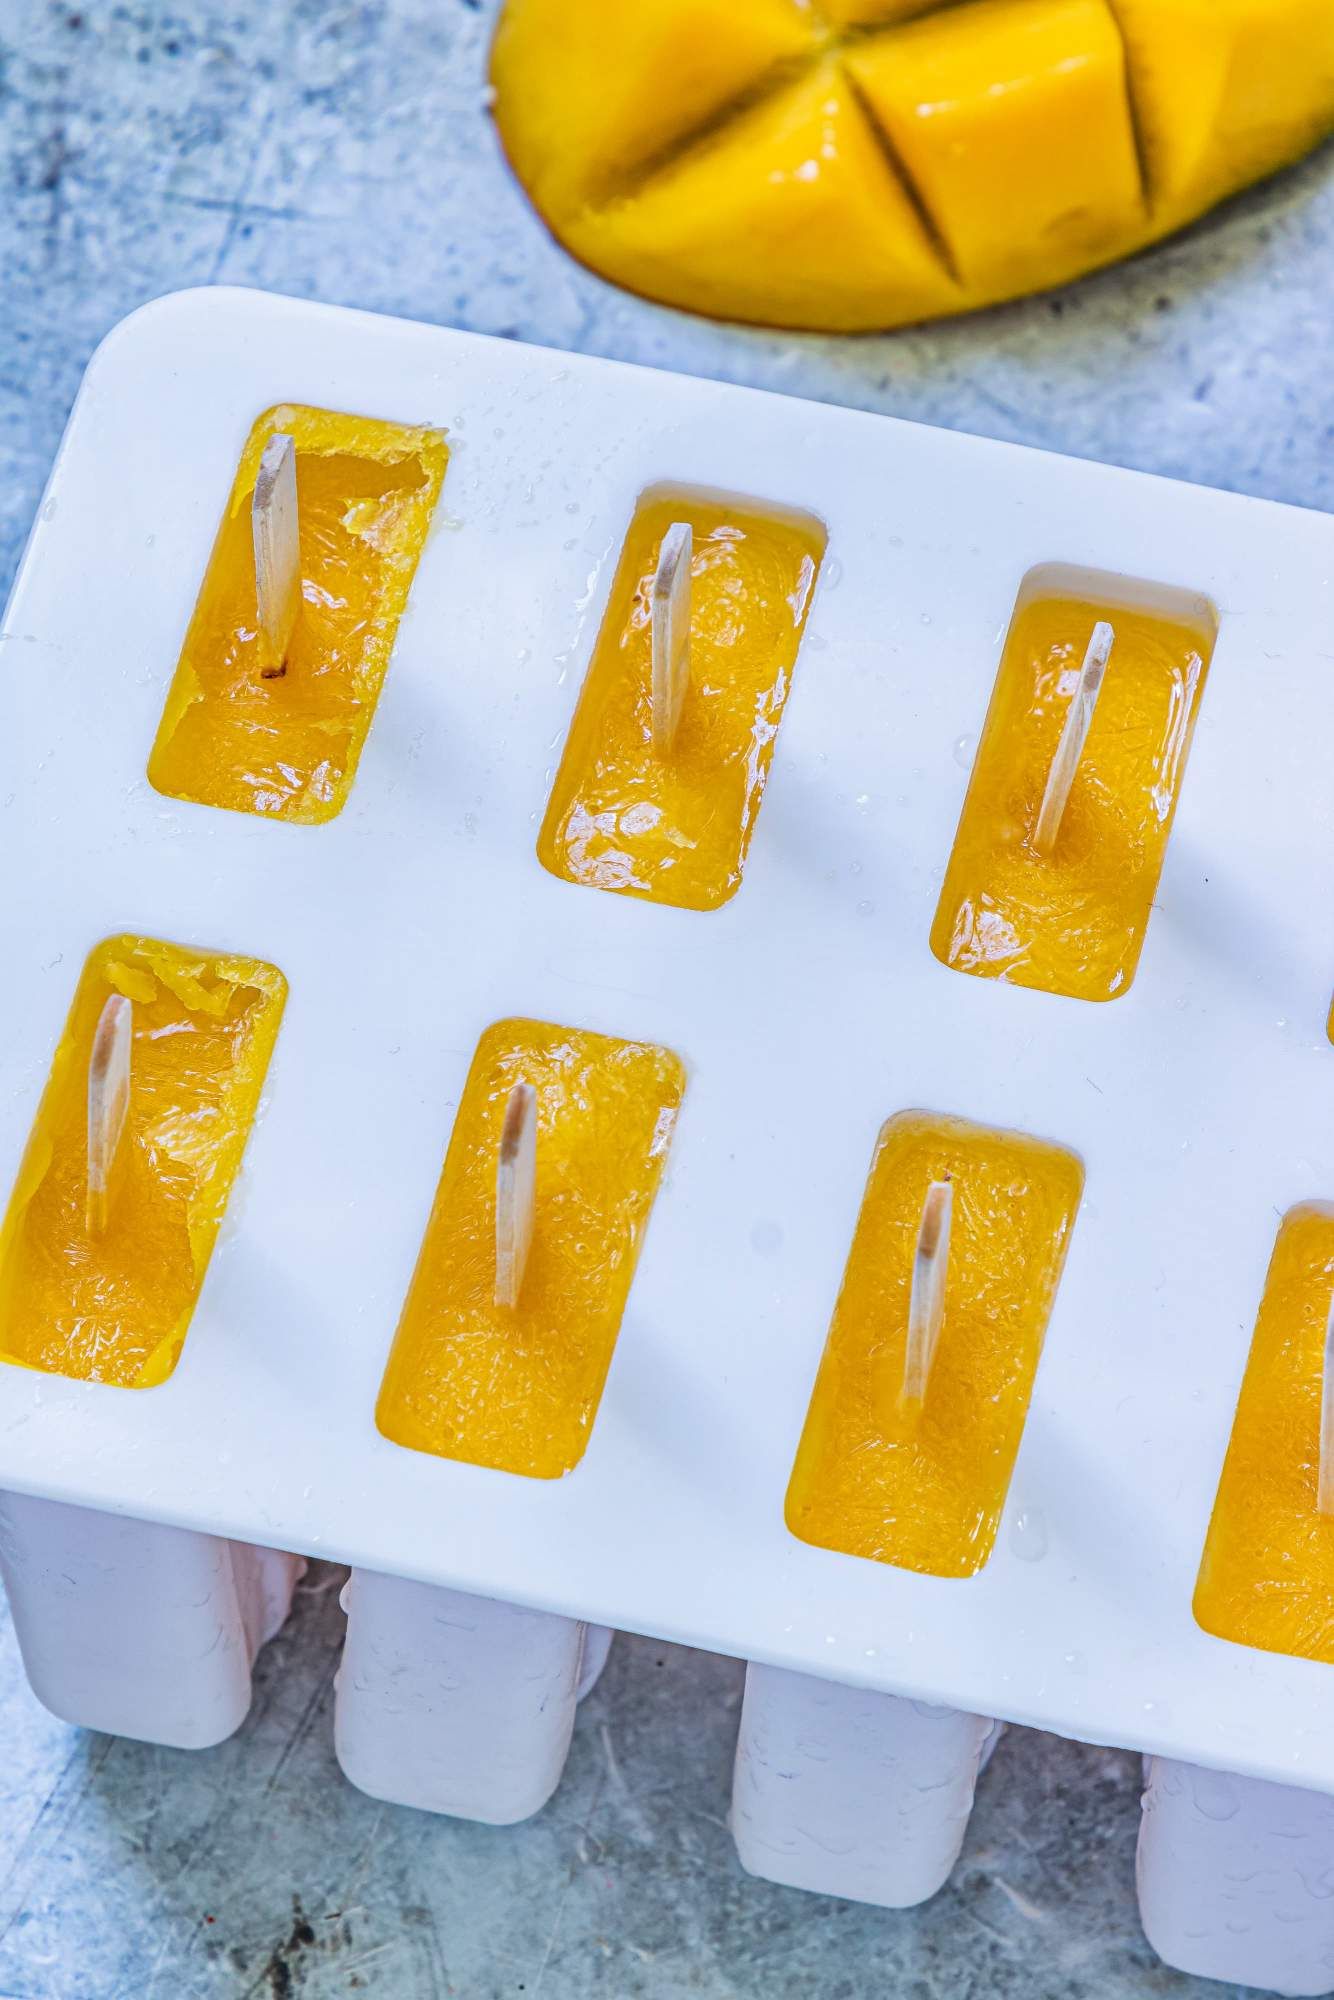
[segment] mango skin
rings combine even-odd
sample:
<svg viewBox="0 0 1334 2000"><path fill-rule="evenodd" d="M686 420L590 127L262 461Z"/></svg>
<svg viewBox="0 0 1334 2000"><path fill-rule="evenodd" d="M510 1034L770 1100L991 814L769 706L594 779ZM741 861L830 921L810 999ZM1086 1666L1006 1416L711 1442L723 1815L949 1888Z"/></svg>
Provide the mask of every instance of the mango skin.
<svg viewBox="0 0 1334 2000"><path fill-rule="evenodd" d="M498 133L516 174L556 239L595 272L651 299L721 318L816 331L873 331L965 312L1068 282L1169 236L1239 190L1295 161L1334 130L1334 0L838 0L632 0L507 0L492 46L491 76Z"/></svg>

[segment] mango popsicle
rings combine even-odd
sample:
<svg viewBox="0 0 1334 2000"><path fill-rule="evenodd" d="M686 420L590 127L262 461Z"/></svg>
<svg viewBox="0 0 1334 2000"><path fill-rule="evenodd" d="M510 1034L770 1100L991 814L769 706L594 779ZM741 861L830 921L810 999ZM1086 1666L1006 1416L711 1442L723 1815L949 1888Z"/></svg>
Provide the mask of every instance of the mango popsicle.
<svg viewBox="0 0 1334 2000"><path fill-rule="evenodd" d="M1105 1001L1125 993L1134 978L1163 862L1217 628L1216 612L1197 595L1050 564L1029 574L1016 605L931 932L932 952L953 969L1080 999ZM1038 853L1033 837L1046 783L1091 634L1104 619L1114 628L1114 644L1054 851Z"/></svg>
<svg viewBox="0 0 1334 2000"><path fill-rule="evenodd" d="M307 824L327 822L343 808L350 790L445 473L448 452L443 432L283 404L257 418L245 445L150 757L148 779L160 793L198 803ZM280 435L291 435L296 449L302 601L283 671L271 671L259 627L250 506L265 444Z"/></svg>
<svg viewBox="0 0 1334 2000"><path fill-rule="evenodd" d="M793 1535L814 1545L938 1576L967 1577L981 1569L991 1553L1028 1409L1031 1389L1083 1184L1081 1161L1060 1145L918 1110L892 1117L882 1129L788 1490L785 1519ZM902 1396L913 1265L925 1199L933 1183L953 1190L944 1316L924 1399L916 1410Z"/></svg>
<svg viewBox="0 0 1334 2000"><path fill-rule="evenodd" d="M660 492L641 500L627 534L605 614L541 829L537 854L547 870L570 881L699 911L717 908L737 892L758 815L826 536L817 523L744 504ZM651 594L663 537L676 521L692 528L689 684L670 755L656 755L652 743Z"/></svg>
<svg viewBox="0 0 1334 2000"><path fill-rule="evenodd" d="M1334 1664L1334 1518L1317 1511L1323 1369L1326 1330L1334 1288L1334 1204L1310 1202L1289 1209L1278 1230L1201 1561L1194 1601L1194 1617L1207 1632L1226 1640Z"/></svg>
<svg viewBox="0 0 1334 2000"><path fill-rule="evenodd" d="M0 1359L87 1381L146 1388L167 1379L177 1363L253 1120L285 1002L286 983L278 969L261 961L206 954L147 938L120 935L95 947L83 970L0 1233ZM106 1002L115 993L132 1002L132 1085L118 1161L118 1185L103 1234L90 1234L86 1214L88 1069L94 1033Z"/></svg>
<svg viewBox="0 0 1334 2000"><path fill-rule="evenodd" d="M461 1099L437 1192L377 1403L380 1431L399 1445L531 1477L556 1478L577 1464L587 1446L686 1081L680 1061L670 1050L531 1020L506 1020L486 1030L479 1042ZM497 1305L496 1181L503 1122L514 1087L525 1082L535 1091L537 1116L535 1218L517 1305Z"/></svg>

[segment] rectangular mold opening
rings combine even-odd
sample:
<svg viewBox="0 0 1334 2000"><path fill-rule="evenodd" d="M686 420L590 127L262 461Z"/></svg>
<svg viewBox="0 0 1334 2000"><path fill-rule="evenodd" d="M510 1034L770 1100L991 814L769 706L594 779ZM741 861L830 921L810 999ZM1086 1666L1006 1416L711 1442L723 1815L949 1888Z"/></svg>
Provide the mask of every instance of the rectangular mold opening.
<svg viewBox="0 0 1334 2000"><path fill-rule="evenodd" d="M942 1115L906 1110L889 1119L881 1132L789 1485L785 1518L792 1534L815 1546L937 1576L967 1578L983 1568L991 1553L1022 1434L1047 1325L1083 1189L1083 1163L1063 1145ZM944 1314L923 1400L913 1407L903 1395L913 1261L928 1188L941 1181L953 1187L953 1214L945 1279Z"/></svg>
<svg viewBox="0 0 1334 2000"><path fill-rule="evenodd" d="M511 1019L490 1026L478 1043L458 1109L436 1196L382 1383L375 1419L382 1434L405 1447L535 1478L558 1478L576 1465L587 1447L685 1086L684 1065L669 1049L533 1020ZM517 1305L497 1304L497 1174L502 1127L511 1091L522 1082L533 1087L537 1103L535 1222Z"/></svg>
<svg viewBox="0 0 1334 2000"><path fill-rule="evenodd" d="M1334 1204L1306 1201L1283 1216L1276 1238L1201 1561L1193 1603L1196 1622L1214 1637L1275 1652L1334 1664L1334 1520L1319 1511L1318 1488L1324 1355L1334 1273Z"/></svg>
<svg viewBox="0 0 1334 2000"><path fill-rule="evenodd" d="M1108 1001L1127 992L1134 978L1183 780L1194 726L1218 631L1217 609L1199 593L1063 564L1043 564L1026 574L1018 595L931 932L934 956L952 969L1083 1000ZM1055 846L1040 854L1033 840L1044 792L1094 627L1109 622L1116 636Z"/></svg>
<svg viewBox="0 0 1334 2000"><path fill-rule="evenodd" d="M642 493L627 531L603 618L541 828L537 851L543 866L564 880L693 910L715 910L737 893L753 836L802 636L828 537L815 517L755 499L662 484ZM693 535L689 681L671 753L655 753L652 728L651 597L663 537L675 522L688 523Z"/></svg>
<svg viewBox="0 0 1334 2000"><path fill-rule="evenodd" d="M98 943L83 968L0 1232L0 1359L79 1380L145 1389L166 1380L177 1364L256 1112L286 999L283 973L265 961L208 953L148 938L122 935ZM131 1075L128 1107L117 1157L114 1197L102 1233L91 1233L86 1218L89 1068L98 1020L113 994L131 1002Z"/></svg>
<svg viewBox="0 0 1334 2000"><path fill-rule="evenodd" d="M445 473L448 453L444 432L301 406L280 404L258 417L245 444L151 752L147 777L158 792L190 802L304 824L326 823L340 812L349 794ZM300 549L301 606L281 671L270 669L259 629L251 505L261 458L268 440L284 434L294 441Z"/></svg>

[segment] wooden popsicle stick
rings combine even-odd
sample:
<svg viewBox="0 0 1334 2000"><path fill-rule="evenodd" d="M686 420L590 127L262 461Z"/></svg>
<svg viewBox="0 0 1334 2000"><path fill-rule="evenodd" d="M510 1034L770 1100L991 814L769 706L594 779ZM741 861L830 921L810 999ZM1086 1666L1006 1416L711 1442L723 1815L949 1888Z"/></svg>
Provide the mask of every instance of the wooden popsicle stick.
<svg viewBox="0 0 1334 2000"><path fill-rule="evenodd" d="M1094 627L1077 684L1050 769L1033 836L1033 846L1040 855L1048 856L1054 851L1115 638L1114 628L1107 621L1099 621Z"/></svg>
<svg viewBox="0 0 1334 2000"><path fill-rule="evenodd" d="M511 1308L518 1306L534 1229L537 1116L537 1095L532 1085L521 1081L512 1088L506 1105L498 1157L496 1185L496 1269L494 1298L497 1306Z"/></svg>
<svg viewBox="0 0 1334 2000"><path fill-rule="evenodd" d="M279 433L270 437L263 450L252 496L252 522L258 623L263 651L262 678L276 678L285 673L288 650L302 603L295 443L291 435Z"/></svg>
<svg viewBox="0 0 1334 2000"><path fill-rule="evenodd" d="M1323 1363L1317 1500L1318 1511L1325 1515L1334 1515L1334 1302L1332 1302L1326 1324Z"/></svg>
<svg viewBox="0 0 1334 2000"><path fill-rule="evenodd" d="M953 1183L948 1179L930 1184L923 1207L914 1260L901 1397L904 1406L920 1406L924 1400L944 1316L945 1290L951 1232Z"/></svg>
<svg viewBox="0 0 1334 2000"><path fill-rule="evenodd" d="M664 759L670 755L677 733L689 679L691 596L691 569L693 557L693 533L689 523L673 523L664 535L652 590L651 609L652 680L652 743L655 754Z"/></svg>
<svg viewBox="0 0 1334 2000"><path fill-rule="evenodd" d="M88 1234L100 1237L107 1229L116 1182L116 1167L125 1128L130 1098L133 1011L130 999L115 993L105 1002L94 1033L88 1072L85 1219Z"/></svg>

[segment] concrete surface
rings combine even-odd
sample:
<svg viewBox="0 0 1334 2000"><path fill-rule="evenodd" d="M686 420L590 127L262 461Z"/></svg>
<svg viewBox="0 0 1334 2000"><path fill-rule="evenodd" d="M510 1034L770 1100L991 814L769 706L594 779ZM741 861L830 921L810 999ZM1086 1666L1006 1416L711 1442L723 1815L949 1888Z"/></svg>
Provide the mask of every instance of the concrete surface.
<svg viewBox="0 0 1334 2000"><path fill-rule="evenodd" d="M484 114L484 54L492 10L463 0L194 0L187 6L0 0L0 588L7 585L86 357L106 327L145 298L189 283L242 282L806 393L1319 506L1334 506L1334 401L1327 342L1334 301L1334 172L1327 154L1162 250L1072 291L945 328L846 343L710 326L626 298L573 266L545 237L505 173ZM373 1804L340 1780L331 1745L332 1680L341 1630L333 1571L316 1569L288 1629L261 1659L255 1712L234 1742L206 1754L170 1753L77 1733L45 1717L24 1686L10 1634L0 1644L0 2000L323 2000L363 1991L399 2000L584 2000L784 2000L964 2000L1207 1999L1225 1992L1160 1969L1142 1940L1132 1900L1138 1760L1012 1730L989 1771L954 1883L921 1912L897 1916L753 1883L739 1872L723 1822L741 1682L738 1664L642 1641L618 1642L605 1680L581 1712L568 1779L548 1811L524 1829L479 1830Z"/></svg>

